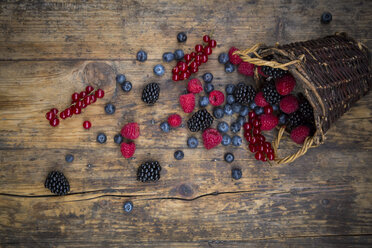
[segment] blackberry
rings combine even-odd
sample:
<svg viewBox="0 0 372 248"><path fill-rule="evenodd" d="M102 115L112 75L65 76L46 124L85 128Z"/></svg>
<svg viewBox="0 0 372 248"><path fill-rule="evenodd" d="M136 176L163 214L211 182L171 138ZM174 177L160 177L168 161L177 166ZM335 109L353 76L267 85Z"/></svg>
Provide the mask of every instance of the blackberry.
<svg viewBox="0 0 372 248"><path fill-rule="evenodd" d="M262 66L262 72L267 76L274 78L274 79L279 78L280 78L286 74L287 74L287 71L281 70L283 69L268 67L270 66Z"/></svg>
<svg viewBox="0 0 372 248"><path fill-rule="evenodd" d="M239 103L246 104L252 102L256 94L256 92L252 86L250 85L242 84L238 84L234 91L234 93L235 101Z"/></svg>
<svg viewBox="0 0 372 248"><path fill-rule="evenodd" d="M287 122L287 127L291 130L296 127L303 124L304 122L304 121L300 112L298 111L297 111L288 115Z"/></svg>
<svg viewBox="0 0 372 248"><path fill-rule="evenodd" d="M70 186L68 181L66 177L61 172L57 171L53 171L49 173L45 181L45 188L47 188L53 193L57 195L63 195L67 194L70 190Z"/></svg>
<svg viewBox="0 0 372 248"><path fill-rule="evenodd" d="M160 175L161 167L158 161L148 161L140 165L137 172L137 180L141 181L142 182L152 181L156 181L160 179Z"/></svg>
<svg viewBox="0 0 372 248"><path fill-rule="evenodd" d="M146 85L143 91L142 95L142 99L145 103L150 104L154 104L158 100L160 91L160 88L158 83L151 83L147 85Z"/></svg>
<svg viewBox="0 0 372 248"><path fill-rule="evenodd" d="M314 114L313 109L309 102L306 99L300 103L299 106L299 110L305 120L307 120L311 122L312 119L314 119Z"/></svg>
<svg viewBox="0 0 372 248"><path fill-rule="evenodd" d="M191 118L189 119L187 123L188 127L191 132L203 131L212 125L214 119L212 115L205 109L202 109L193 114Z"/></svg>
<svg viewBox="0 0 372 248"><path fill-rule="evenodd" d="M274 84L272 83L267 83L263 88L263 94L266 101L271 105L279 104L281 98L280 94L276 91L276 88Z"/></svg>

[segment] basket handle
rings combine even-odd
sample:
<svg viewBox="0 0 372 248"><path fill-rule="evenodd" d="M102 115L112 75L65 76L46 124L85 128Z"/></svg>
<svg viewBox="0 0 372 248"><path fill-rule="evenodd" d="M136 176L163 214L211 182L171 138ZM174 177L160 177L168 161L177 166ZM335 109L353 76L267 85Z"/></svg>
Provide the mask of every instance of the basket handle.
<svg viewBox="0 0 372 248"><path fill-rule="evenodd" d="M301 148L295 153L291 155L289 155L283 158L277 158L279 144L284 132L286 127L282 126L279 130L278 134L274 141L272 143L273 148L276 159L275 160L276 163L281 164L291 163L292 162L303 155L311 148L317 147L319 145L313 145L314 141L314 139L315 138L307 136Z"/></svg>

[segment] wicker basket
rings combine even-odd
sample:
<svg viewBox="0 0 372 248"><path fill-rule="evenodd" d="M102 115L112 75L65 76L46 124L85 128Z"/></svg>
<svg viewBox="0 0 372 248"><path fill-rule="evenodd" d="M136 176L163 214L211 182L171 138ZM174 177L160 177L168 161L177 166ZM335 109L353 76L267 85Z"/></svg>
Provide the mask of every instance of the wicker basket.
<svg viewBox="0 0 372 248"><path fill-rule="evenodd" d="M314 115L316 130L313 137L308 137L301 148L294 154L281 159L275 159L279 163L288 163L303 155L311 147L317 146L324 142L326 133L334 122L338 119L358 100L369 91L372 83L372 71L369 65L369 50L362 44L349 37L345 33L341 33L323 38L301 42L297 42L285 45L272 47L268 47L262 44L258 44L247 50L234 52L245 61L260 66L264 65L289 71L295 78L300 87L300 91L306 96L314 110ZM279 131L278 136L273 142L273 147L277 156L277 149L285 128L283 126ZM266 61L261 58L271 55L275 58L271 61ZM260 82L260 77L256 68L255 75L256 80Z"/></svg>

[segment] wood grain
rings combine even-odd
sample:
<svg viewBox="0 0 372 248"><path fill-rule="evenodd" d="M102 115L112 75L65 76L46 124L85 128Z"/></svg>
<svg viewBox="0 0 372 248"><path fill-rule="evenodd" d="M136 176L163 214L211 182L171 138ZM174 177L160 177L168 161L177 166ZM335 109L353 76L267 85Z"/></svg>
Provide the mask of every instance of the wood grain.
<svg viewBox="0 0 372 248"><path fill-rule="evenodd" d="M200 40L202 35L211 31L219 44L207 64L202 66L198 76L208 71L214 72L214 86L222 91L228 82L253 81L235 73L226 76L216 57L233 45L244 48L260 41L272 44L278 41L283 43L314 38L340 31L345 31L371 48L372 44L371 27L372 5L371 1L297 1L211 1L206 3L150 1L93 1L88 3L77 1L40 1L36 3L4 1L0 5L0 117L0 246L13 247L216 247L369 247L372 242L372 173L371 169L372 95L367 94L329 130L325 144L311 150L293 164L273 167L257 162L244 146L237 148L220 146L207 152L200 144L198 149L187 149L186 140L192 134L185 128L174 129L168 134L160 133L159 125L169 114L179 112L178 97L185 89L185 83L175 83L168 79L172 64L165 64L167 74L163 77L154 77L152 70L154 65L160 63L163 52L181 48L188 52ZM83 90L89 83L106 91L104 98L86 109L83 114L62 122L58 128L51 128L43 115L52 107L66 108L72 92ZM114 136L129 120L140 123L141 137L135 142L138 148L133 159L126 160L121 156L119 147L112 141ZM63 197L54 197L42 186L46 176L53 169L62 170L71 183L71 194ZM136 168L147 159L157 159L163 166L162 179L157 184L142 184L135 180ZM161 88L160 99L154 107L145 106L140 99L143 86L150 82L158 82ZM124 93L115 82L116 73L124 73L134 86L129 94ZM319 16L325 9L332 12L334 21L329 25L320 25ZM149 52L149 60L144 63L135 62L135 54L141 47ZM286 138L281 145L281 154L290 154L297 147ZM243 168L243 178L237 182L231 179L231 169L234 165ZM188 31L187 44L177 44L175 37L178 31ZM116 113L109 116L104 113L104 105L109 102L116 104ZM231 165L223 162L223 154L229 151L234 152L235 160ZM95 141L98 132L105 132L109 140L102 146ZM126 200L132 200L134 211L126 214L121 207ZM173 157L173 152L181 148L185 153L185 159L177 162ZM74 163L67 164L63 158L68 152L75 155ZM90 120L93 126L88 132L81 127L84 120ZM181 114L185 124L190 115ZM266 135L271 140L274 132Z"/></svg>

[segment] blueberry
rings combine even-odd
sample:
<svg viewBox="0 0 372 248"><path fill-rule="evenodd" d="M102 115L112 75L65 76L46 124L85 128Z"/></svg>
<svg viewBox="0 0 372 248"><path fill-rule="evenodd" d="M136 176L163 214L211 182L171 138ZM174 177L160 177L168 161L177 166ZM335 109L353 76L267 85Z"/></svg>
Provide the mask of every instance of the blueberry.
<svg viewBox="0 0 372 248"><path fill-rule="evenodd" d="M116 134L114 137L114 142L117 144L121 144L123 141L123 136L120 134Z"/></svg>
<svg viewBox="0 0 372 248"><path fill-rule="evenodd" d="M165 52L167 53L164 53L162 57L164 62L168 62L166 63L173 61L175 59L175 55L174 54L170 52Z"/></svg>
<svg viewBox="0 0 372 248"><path fill-rule="evenodd" d="M223 118L224 114L224 110L220 107L216 107L213 111L213 116L217 119Z"/></svg>
<svg viewBox="0 0 372 248"><path fill-rule="evenodd" d="M224 160L229 163L233 162L234 160L234 155L231 153L226 153L224 156Z"/></svg>
<svg viewBox="0 0 372 248"><path fill-rule="evenodd" d="M75 157L71 154L67 154L65 157L66 162L70 163L73 162L74 158Z"/></svg>
<svg viewBox="0 0 372 248"><path fill-rule="evenodd" d="M234 65L229 62L228 61L225 65L225 72L227 73L231 73L235 71L235 69Z"/></svg>
<svg viewBox="0 0 372 248"><path fill-rule="evenodd" d="M164 132L166 132L166 133L170 131L170 124L169 126L168 122L162 122L160 125L161 130Z"/></svg>
<svg viewBox="0 0 372 248"><path fill-rule="evenodd" d="M251 102L253 103L250 103L250 109L253 110L256 108L254 107L258 107L257 106L255 102Z"/></svg>
<svg viewBox="0 0 372 248"><path fill-rule="evenodd" d="M279 109L279 108L278 104L274 104L273 106L272 104L273 111L278 111Z"/></svg>
<svg viewBox="0 0 372 248"><path fill-rule="evenodd" d="M177 34L177 38L178 42L186 42L187 38L187 37L186 33L182 32L181 32Z"/></svg>
<svg viewBox="0 0 372 248"><path fill-rule="evenodd" d="M256 114L256 115L260 115L264 113L264 108L262 107L257 106L254 110Z"/></svg>
<svg viewBox="0 0 372 248"><path fill-rule="evenodd" d="M196 148L198 146L198 142L197 138L196 138L193 136L192 136L188 138L187 143L188 147L191 148Z"/></svg>
<svg viewBox="0 0 372 248"><path fill-rule="evenodd" d="M241 104L239 103L236 103L232 104L232 109L234 113L240 113L241 108Z"/></svg>
<svg viewBox="0 0 372 248"><path fill-rule="evenodd" d="M121 74L118 74L116 77L116 82L120 84L124 83L126 79L125 75Z"/></svg>
<svg viewBox="0 0 372 248"><path fill-rule="evenodd" d="M239 180L242 176L242 170L239 168L233 168L232 171L232 178L236 180Z"/></svg>
<svg viewBox="0 0 372 248"><path fill-rule="evenodd" d="M133 206L132 202L128 201L126 203L125 201L123 208L125 212L131 212L133 210Z"/></svg>
<svg viewBox="0 0 372 248"><path fill-rule="evenodd" d="M285 115L284 113L278 116L280 117L277 119L279 119L279 123L280 125L284 125L286 123L287 119L286 113Z"/></svg>
<svg viewBox="0 0 372 248"><path fill-rule="evenodd" d="M209 103L209 98L206 96L201 96L199 99L199 103L200 107L206 107Z"/></svg>
<svg viewBox="0 0 372 248"><path fill-rule="evenodd" d="M211 83L213 79L213 74L208 72L208 73L203 74L203 75L202 77L204 82L207 83Z"/></svg>
<svg viewBox="0 0 372 248"><path fill-rule="evenodd" d="M176 60L180 60L184 58L184 51L180 49L176 49L174 53L175 57Z"/></svg>
<svg viewBox="0 0 372 248"><path fill-rule="evenodd" d="M240 123L235 122L231 124L230 129L233 133L236 133L240 131L241 127Z"/></svg>
<svg viewBox="0 0 372 248"><path fill-rule="evenodd" d="M226 101L228 104L232 104L235 103L235 97L232 95L227 95L226 100Z"/></svg>
<svg viewBox="0 0 372 248"><path fill-rule="evenodd" d="M225 63L229 62L229 57L227 53L220 53L218 57L218 59L219 63L223 64L227 64Z"/></svg>
<svg viewBox="0 0 372 248"><path fill-rule="evenodd" d="M137 52L137 56L136 57L138 61L143 62L147 60L147 53L145 51L141 50Z"/></svg>
<svg viewBox="0 0 372 248"><path fill-rule="evenodd" d="M233 114L233 111L231 105L227 104L224 106L224 111L226 115L230 115L229 116Z"/></svg>
<svg viewBox="0 0 372 248"><path fill-rule="evenodd" d="M225 90L227 94L233 94L233 93L235 89L235 85L233 84L228 84L227 86L226 84Z"/></svg>
<svg viewBox="0 0 372 248"><path fill-rule="evenodd" d="M324 12L321 16L321 23L323 24L327 24L331 22L332 20L332 14L329 12Z"/></svg>
<svg viewBox="0 0 372 248"><path fill-rule="evenodd" d="M116 109L116 108L113 104L109 103L107 105L106 103L105 109L104 107L106 113L112 115L110 114L114 114Z"/></svg>
<svg viewBox="0 0 372 248"><path fill-rule="evenodd" d="M155 74L155 75L160 76L164 75L165 71L165 69L163 65L159 64L158 64L154 66L153 70Z"/></svg>
<svg viewBox="0 0 372 248"><path fill-rule="evenodd" d="M183 151L179 150L177 150L174 154L174 158L177 160L181 160L184 158L184 154Z"/></svg>
<svg viewBox="0 0 372 248"><path fill-rule="evenodd" d="M213 91L214 89L214 85L210 83L206 83L208 84L205 84L204 89L206 93L209 93Z"/></svg>
<svg viewBox="0 0 372 248"><path fill-rule="evenodd" d="M107 138L105 134L103 133L99 133L97 136L97 142L102 144L106 142Z"/></svg>
<svg viewBox="0 0 372 248"><path fill-rule="evenodd" d="M222 121L220 122L219 122L217 126L217 130L222 133L226 133L229 129L229 126L226 122Z"/></svg>
<svg viewBox="0 0 372 248"><path fill-rule="evenodd" d="M242 126L243 126L243 125L246 121L245 117L241 116L239 116L236 121L238 123Z"/></svg>
<svg viewBox="0 0 372 248"><path fill-rule="evenodd" d="M249 110L248 106L243 105L241 108L240 112L240 116L247 116L249 112Z"/></svg>
<svg viewBox="0 0 372 248"><path fill-rule="evenodd" d="M231 142L231 137L228 135L226 134L222 136L222 139L221 144L225 146L228 146Z"/></svg>
<svg viewBox="0 0 372 248"><path fill-rule="evenodd" d="M125 81L121 86L121 87L124 92L128 92L131 91L132 87L132 86L131 82L127 81Z"/></svg>
<svg viewBox="0 0 372 248"><path fill-rule="evenodd" d="M233 136L232 141L232 145L235 146L241 146L242 144L242 138L239 136Z"/></svg>

